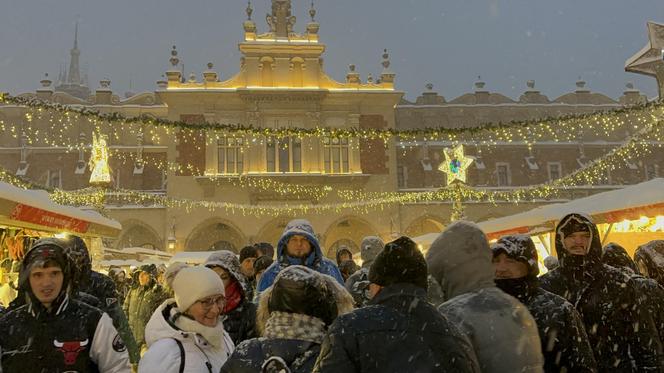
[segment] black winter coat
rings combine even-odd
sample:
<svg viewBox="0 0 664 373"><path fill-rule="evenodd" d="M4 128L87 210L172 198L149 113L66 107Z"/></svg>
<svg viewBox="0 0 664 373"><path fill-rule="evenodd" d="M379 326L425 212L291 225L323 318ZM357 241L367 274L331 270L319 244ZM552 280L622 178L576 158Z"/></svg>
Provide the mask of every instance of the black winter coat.
<svg viewBox="0 0 664 373"><path fill-rule="evenodd" d="M598 230L589 217L579 214L570 214L562 219L556 229L555 249L559 258L560 266L541 277L541 287L566 299L575 306L582 317L595 357L600 372L632 372L659 371L664 369L662 358L662 348L651 318L647 313L647 307L643 305L637 287L630 277L616 269L600 262L602 251ZM562 241L563 229L568 224L586 224L591 232L591 241L588 253L584 256L568 254Z"/></svg>
<svg viewBox="0 0 664 373"><path fill-rule="evenodd" d="M281 357L289 367L292 373L310 373L320 352L321 345L313 342L289 339L277 339L255 338L241 343L235 350L229 359L221 369L221 373L253 373L260 372L262 364L269 358L275 356Z"/></svg>
<svg viewBox="0 0 664 373"><path fill-rule="evenodd" d="M335 372L479 372L479 366L469 340L451 323L426 301L426 290L410 284L396 284L384 288L375 296L370 305L338 317L331 326L324 340L314 371L320 373Z"/></svg>
<svg viewBox="0 0 664 373"><path fill-rule="evenodd" d="M581 317L572 305L563 298L540 288L537 279L524 278L510 281L521 286L513 286L507 289L500 285L500 280L496 281L500 288L519 299L528 309L535 320L537 325L542 346L542 350L545 360L544 371L548 373L555 373L563 371L572 372L596 372L597 368L593 353Z"/></svg>
<svg viewBox="0 0 664 373"><path fill-rule="evenodd" d="M224 328L229 334L234 343L237 345L246 340L256 337L255 325L256 315L256 305L248 300L243 300L241 305L224 316L223 321Z"/></svg>

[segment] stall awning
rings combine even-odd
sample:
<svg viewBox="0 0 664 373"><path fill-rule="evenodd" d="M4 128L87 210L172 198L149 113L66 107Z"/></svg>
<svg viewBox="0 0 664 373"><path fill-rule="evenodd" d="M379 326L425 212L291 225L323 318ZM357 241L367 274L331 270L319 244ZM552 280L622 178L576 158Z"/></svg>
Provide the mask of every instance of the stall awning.
<svg viewBox="0 0 664 373"><path fill-rule="evenodd" d="M118 237L122 228L119 222L104 217L96 212L82 210L74 207L59 205L53 202L45 191L25 190L0 181L0 225L57 233L69 233L81 236L104 237Z"/></svg>
<svg viewBox="0 0 664 373"><path fill-rule="evenodd" d="M491 240L509 234L533 234L553 231L557 221L567 214L575 212L589 214L596 223L614 223L622 221L638 219L641 215L650 216L661 215L664 208L664 179L658 178L646 182L611 191L601 193L564 203L554 204L539 207L529 211L479 223L479 225Z"/></svg>

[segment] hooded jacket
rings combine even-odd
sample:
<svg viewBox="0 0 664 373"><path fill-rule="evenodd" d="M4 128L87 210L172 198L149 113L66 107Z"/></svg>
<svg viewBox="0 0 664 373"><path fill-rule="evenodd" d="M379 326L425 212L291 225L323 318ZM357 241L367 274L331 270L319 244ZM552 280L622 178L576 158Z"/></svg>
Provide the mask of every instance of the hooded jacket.
<svg viewBox="0 0 664 373"><path fill-rule="evenodd" d="M352 299L334 279L302 266L291 266L280 273L274 285L265 290L262 294L259 301L256 324L261 333L262 337L245 341L239 345L222 369L221 373L249 373L260 372L263 365L269 357L280 357L293 373L310 373L319 354L324 331L320 329L322 325L326 328L336 315L352 311ZM302 328L301 326L311 322L319 328ZM289 316L281 319L285 321L275 323L286 310Z"/></svg>
<svg viewBox="0 0 664 373"><path fill-rule="evenodd" d="M632 260L622 246L614 243L609 243L603 249L602 262L620 270L629 275L638 287L641 303L647 305L648 309L647 314L651 316L655 325L661 341L664 347L664 303L661 301L664 300L664 288L658 284L656 280L641 276L638 272L636 264Z"/></svg>
<svg viewBox="0 0 664 373"><path fill-rule="evenodd" d="M261 292L271 286L279 272L290 265L303 265L324 274L334 277L340 284L344 284L342 276L336 264L324 256L321 249L318 241L314 234L313 228L307 220L299 219L295 219L288 223L277 245L277 260L265 271L261 277L257 287L257 291ZM312 249L311 253L304 259L294 258L287 255L286 250L287 244L290 238L295 235L301 235L307 238L311 245Z"/></svg>
<svg viewBox="0 0 664 373"><path fill-rule="evenodd" d="M639 272L646 277L654 279L662 286L664 286L664 240L654 240L638 247L635 253L635 259Z"/></svg>
<svg viewBox="0 0 664 373"><path fill-rule="evenodd" d="M175 300L170 299L162 303L154 313L147 324L145 333L148 349L140 361L138 373L178 373L184 356L184 373L218 373L234 349L234 345L229 335L224 330L223 324L220 320L215 328L206 327L191 319L179 313ZM174 320L181 318L187 327L177 327ZM176 341L180 342L183 348L182 353Z"/></svg>
<svg viewBox="0 0 664 373"><path fill-rule="evenodd" d="M256 311L256 305L251 302L252 298L252 289L245 276L241 273L239 260L234 253L224 250L211 254L205 262L205 266L210 267L218 266L226 270L235 281L240 285L241 299L237 306L222 316L224 328L229 334L236 345L245 340L256 337L255 327Z"/></svg>
<svg viewBox="0 0 664 373"><path fill-rule="evenodd" d="M362 241L360 249L360 253L362 261L362 268L350 276L345 283L346 288L353 297L357 306L362 306L367 305L370 300L368 292L369 283L368 279L369 269L376 257L381 251L385 245L379 237L373 236L367 236Z"/></svg>
<svg viewBox="0 0 664 373"><path fill-rule="evenodd" d="M525 277L513 279L496 279L496 283L500 289L513 296L523 303L528 309L536 321L542 345L542 350L545 360L544 371L552 373L564 371L575 372L597 372L596 364L581 317L571 304L561 297L540 288L537 276L539 272L537 251L531 237L524 235L502 237L491 246L494 258L503 253L509 258L522 262L528 267L528 273Z"/></svg>
<svg viewBox="0 0 664 373"><path fill-rule="evenodd" d="M474 223L459 221L450 225L433 243L427 255L430 274L437 280L445 294L447 301L439 307L439 311L453 322L457 324L471 341L477 355L481 371L493 373L512 372L542 372L544 361L541 350L539 335L535 321L526 307L519 302L496 287L494 281L494 268L492 262L492 254L485 235Z"/></svg>
<svg viewBox="0 0 664 373"><path fill-rule="evenodd" d="M146 285L142 286L137 281L135 287L131 289L123 306L124 311L127 316L128 322L134 336L135 340L139 347L145 343L145 338L144 333L146 325L154 311L164 301L165 294L160 285L157 284L153 276ZM146 266L141 266L137 272L144 270L151 270Z"/></svg>
<svg viewBox="0 0 664 373"><path fill-rule="evenodd" d="M573 213L562 218L556 228L555 249L560 262L559 267L541 277L541 287L562 297L573 304L582 317L599 371L628 372L658 371L662 368L661 345L651 318L646 313L647 309L641 302L636 285L630 277L620 271L601 262L602 248L597 227L587 215ZM573 255L568 253L564 246L564 232L570 233L570 226L580 227L590 232L590 242L586 255Z"/></svg>
<svg viewBox="0 0 664 373"><path fill-rule="evenodd" d="M0 320L1 372L60 372L71 371L112 373L129 371L129 360L125 345L115 329L109 316L98 309L70 298L72 275L71 269L72 263L65 255L62 241L55 239L43 239L36 242L26 255L22 264L19 284L21 288L27 292L27 304L5 314ZM28 280L29 274L38 260L55 260L63 273L63 285L50 310L45 308L32 292Z"/></svg>

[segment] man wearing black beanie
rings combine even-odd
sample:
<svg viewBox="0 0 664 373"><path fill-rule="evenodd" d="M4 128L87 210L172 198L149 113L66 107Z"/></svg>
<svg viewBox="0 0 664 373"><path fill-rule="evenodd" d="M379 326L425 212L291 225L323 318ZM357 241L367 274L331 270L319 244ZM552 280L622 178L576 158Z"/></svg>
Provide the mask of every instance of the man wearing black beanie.
<svg viewBox="0 0 664 373"><path fill-rule="evenodd" d="M322 346L314 372L432 372L436 371L479 372L477 360L469 340L451 323L426 301L427 279L427 264L416 243L407 237L402 237L385 246L372 264L369 271L370 291L373 297L368 306L338 317L330 327Z"/></svg>

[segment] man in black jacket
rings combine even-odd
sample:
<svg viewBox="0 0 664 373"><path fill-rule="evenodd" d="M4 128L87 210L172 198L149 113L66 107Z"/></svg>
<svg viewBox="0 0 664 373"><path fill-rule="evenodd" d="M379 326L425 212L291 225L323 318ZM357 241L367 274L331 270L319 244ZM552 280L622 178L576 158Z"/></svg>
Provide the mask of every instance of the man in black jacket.
<svg viewBox="0 0 664 373"><path fill-rule="evenodd" d="M332 324L324 340L314 371L320 373L335 372L479 372L479 366L469 340L451 323L426 301L427 279L427 263L414 242L405 236L388 244L376 258L369 271L370 291L373 297L370 305L341 316Z"/></svg>
<svg viewBox="0 0 664 373"><path fill-rule="evenodd" d="M600 372L629 372L660 371L664 366L661 355L662 347L652 321L646 313L647 309L641 303L638 289L630 277L620 271L601 262L602 248L597 227L588 216L576 213L572 213L562 218L555 230L555 246L560 266L541 277L541 287L563 297L573 304L582 316L595 357Z"/></svg>
<svg viewBox="0 0 664 373"><path fill-rule="evenodd" d="M42 239L37 241L26 255L22 263L19 281L20 288L26 292L27 303L5 314L0 320L0 347L2 355L0 372L93 372L112 373L129 371L129 360L125 345L115 329L109 316L98 309L70 297L72 274L72 264L64 252L65 243L56 239Z"/></svg>
<svg viewBox="0 0 664 373"><path fill-rule="evenodd" d="M545 359L544 372L596 372L596 365L590 345L580 316L573 306L563 298L540 288L538 278L539 271L538 262L538 255L534 243L528 235L504 236L491 246L496 273L495 282L498 288L515 297L527 307L537 324L542 345L542 351Z"/></svg>

